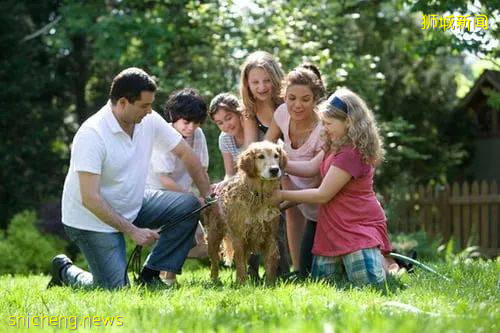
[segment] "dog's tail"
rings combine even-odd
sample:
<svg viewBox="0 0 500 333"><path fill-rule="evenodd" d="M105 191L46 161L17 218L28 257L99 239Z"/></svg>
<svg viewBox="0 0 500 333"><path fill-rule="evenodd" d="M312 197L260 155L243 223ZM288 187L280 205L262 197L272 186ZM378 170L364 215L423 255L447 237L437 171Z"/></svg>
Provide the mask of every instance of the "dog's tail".
<svg viewBox="0 0 500 333"><path fill-rule="evenodd" d="M231 241L228 237L224 237L222 243L222 252L225 266L231 266L233 262L234 256L234 249L233 245Z"/></svg>

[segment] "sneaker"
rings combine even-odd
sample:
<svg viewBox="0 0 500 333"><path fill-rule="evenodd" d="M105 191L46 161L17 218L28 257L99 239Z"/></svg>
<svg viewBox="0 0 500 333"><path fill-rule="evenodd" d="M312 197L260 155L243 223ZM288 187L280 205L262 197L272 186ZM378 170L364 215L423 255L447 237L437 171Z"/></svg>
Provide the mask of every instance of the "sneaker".
<svg viewBox="0 0 500 333"><path fill-rule="evenodd" d="M62 270L73 264L73 263L70 258L69 258L64 254L60 254L52 258L52 268L51 273L52 277L47 286L47 288L50 288L56 286L61 286L65 285L61 277Z"/></svg>
<svg viewBox="0 0 500 333"><path fill-rule="evenodd" d="M283 276L283 278L284 280L290 282L299 282L305 279L305 276L299 271L293 271Z"/></svg>
<svg viewBox="0 0 500 333"><path fill-rule="evenodd" d="M136 281L140 286L153 289L165 289L165 288L169 289L175 287L177 284L176 278L172 279L166 278L162 272L157 272L145 271L144 268L141 272L137 281Z"/></svg>

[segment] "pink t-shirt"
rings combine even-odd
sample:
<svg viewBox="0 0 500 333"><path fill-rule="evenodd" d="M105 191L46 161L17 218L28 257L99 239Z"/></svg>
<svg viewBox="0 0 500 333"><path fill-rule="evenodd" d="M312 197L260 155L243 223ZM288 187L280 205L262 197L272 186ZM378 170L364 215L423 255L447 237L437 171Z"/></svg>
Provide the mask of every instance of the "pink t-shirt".
<svg viewBox="0 0 500 333"><path fill-rule="evenodd" d="M310 161L321 150L323 143L320 137L322 126L319 122L303 145L296 149L292 148L289 133L290 117L286 103L284 103L278 107L274 113L274 119L283 134L284 149L287 153L289 160L302 161ZM321 181L319 173L317 176L308 178L289 175L288 176L293 184L299 189L313 188L318 187ZM314 204L300 204L298 206L302 213L307 219L315 221L317 220L317 215L318 205Z"/></svg>
<svg viewBox="0 0 500 333"><path fill-rule="evenodd" d="M392 248L387 233L386 217L373 189L373 183L374 167L363 162L362 156L358 150L352 147L345 147L336 153L327 154L321 164L320 168L321 176L325 177L331 165L335 166L349 173L353 178L326 204L320 205L318 213L318 221L312 253L316 255L327 256L340 256L366 248L379 247L382 253L388 253Z"/></svg>

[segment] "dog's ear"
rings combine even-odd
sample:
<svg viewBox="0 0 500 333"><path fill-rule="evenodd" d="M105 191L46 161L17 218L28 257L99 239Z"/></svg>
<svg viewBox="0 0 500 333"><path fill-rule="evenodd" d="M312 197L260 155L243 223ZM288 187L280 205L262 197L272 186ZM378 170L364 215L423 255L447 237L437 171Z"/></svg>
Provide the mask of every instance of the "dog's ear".
<svg viewBox="0 0 500 333"><path fill-rule="evenodd" d="M283 170L286 166L288 161L288 157L286 152L282 147L278 148L280 156L279 163L280 169Z"/></svg>
<svg viewBox="0 0 500 333"><path fill-rule="evenodd" d="M243 152L238 160L238 169L240 169L246 173L249 177L256 177L255 162L255 152L252 150L248 150Z"/></svg>

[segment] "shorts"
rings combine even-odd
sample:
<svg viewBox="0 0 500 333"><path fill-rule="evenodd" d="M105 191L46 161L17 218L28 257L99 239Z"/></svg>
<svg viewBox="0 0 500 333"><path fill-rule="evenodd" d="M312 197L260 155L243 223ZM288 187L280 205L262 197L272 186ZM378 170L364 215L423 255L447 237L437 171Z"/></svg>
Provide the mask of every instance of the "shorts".
<svg viewBox="0 0 500 333"><path fill-rule="evenodd" d="M314 256L312 265L311 274L313 278L320 278L333 279L334 281L346 279L356 285L375 284L379 284L384 282L386 278L385 271L383 267L383 257L379 248L375 247L373 248L363 249L345 255L333 257L321 256Z"/></svg>

